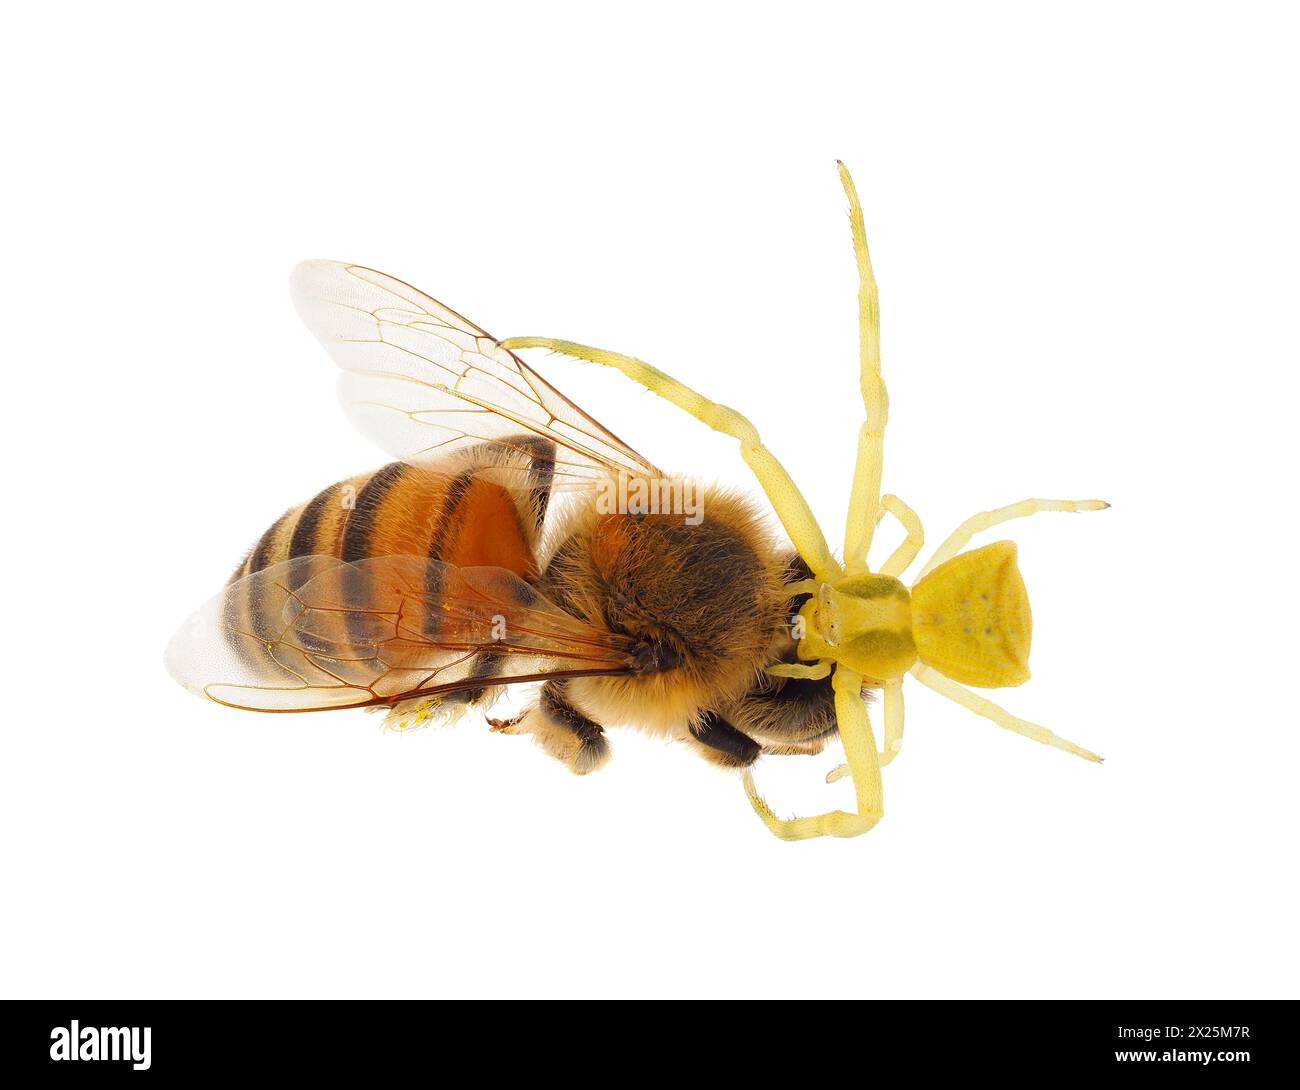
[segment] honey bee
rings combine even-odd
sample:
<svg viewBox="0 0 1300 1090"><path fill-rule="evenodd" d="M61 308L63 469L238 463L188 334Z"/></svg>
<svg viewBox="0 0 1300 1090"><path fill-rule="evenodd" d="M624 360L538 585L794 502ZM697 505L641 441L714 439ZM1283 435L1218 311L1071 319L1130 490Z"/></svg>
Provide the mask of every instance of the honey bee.
<svg viewBox="0 0 1300 1090"><path fill-rule="evenodd" d="M491 704L507 685L540 682L521 714L487 721L500 733L528 735L577 774L591 773L610 759L606 727L633 726L685 743L717 764L741 770L750 802L771 831L784 839L858 835L876 825L883 813L880 769L898 753L902 742L902 680L907 674L1005 728L1098 762L1096 755L1002 709L967 688L1018 685L1027 679L1031 613L1010 541L963 552L973 534L1033 512L1098 510L1101 501L1029 500L972 517L941 545L910 588L899 579L923 547L922 524L909 506L879 491L887 400L880 372L876 291L857 193L842 163L860 279L861 388L865 408L842 562L835 558L801 493L748 420L633 357L548 337L499 339L405 282L359 265L309 260L293 271L292 294L298 312L338 365L341 398L355 424L398 460L330 487L285 513L263 534L219 594L182 627L167 649L167 668L187 688L224 705L263 712L377 708L399 729L451 719ZM735 437L786 533L778 535L753 499L663 472L555 389L516 353L541 348L617 369L720 432ZM817 754L838 734L848 761L826 777L853 776L858 811L779 819L758 793L750 769L762 754ZM901 522L906 539L874 574L865 563L876 525L887 512ZM877 751L864 698L883 690L884 750Z"/></svg>

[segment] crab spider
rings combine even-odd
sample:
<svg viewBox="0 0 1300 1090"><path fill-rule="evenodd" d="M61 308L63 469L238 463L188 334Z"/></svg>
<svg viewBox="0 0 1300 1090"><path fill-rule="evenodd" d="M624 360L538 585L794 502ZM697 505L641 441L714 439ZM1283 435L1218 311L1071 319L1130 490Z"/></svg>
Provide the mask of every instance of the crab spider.
<svg viewBox="0 0 1300 1090"><path fill-rule="evenodd" d="M847 515L843 564L835 559L809 506L787 471L766 447L753 424L736 410L708 399L648 363L614 352L553 338L519 337L500 342L506 349L541 348L616 369L714 429L739 440L741 452L813 577L790 589L811 595L800 611L804 634L798 645L799 664L770 667L770 674L832 680L839 733L848 761L827 775L828 783L851 774L858 808L789 819L778 818L757 791L750 769L742 777L752 807L776 836L790 841L820 836L857 836L870 830L883 816L881 768L899 753L903 735L903 678L909 674L924 685L1003 728L1098 763L1102 758L1043 727L1017 717L970 689L1015 686L1027 681L1031 623L1027 594L1017 566L1015 544L1005 540L963 553L972 536L1011 520L1046 511L1080 512L1106 509L1105 501L1030 499L972 516L960 525L929 558L910 589L900 579L924 546L923 527L915 512L897 496L881 493L884 436L889 404L880 368L878 298L858 195L846 166L837 164L848 200L859 280L860 386L865 411ZM904 528L904 541L875 573L866 562L876 528L886 513ZM878 751L862 693L863 687L883 689L884 749Z"/></svg>

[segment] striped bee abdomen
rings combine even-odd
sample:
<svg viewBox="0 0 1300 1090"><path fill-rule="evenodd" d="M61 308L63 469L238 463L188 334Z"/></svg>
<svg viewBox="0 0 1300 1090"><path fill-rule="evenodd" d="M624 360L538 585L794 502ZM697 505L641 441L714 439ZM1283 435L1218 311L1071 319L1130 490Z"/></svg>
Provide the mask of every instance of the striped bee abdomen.
<svg viewBox="0 0 1300 1090"><path fill-rule="evenodd" d="M399 461L331 486L308 501L288 511L264 533L232 576L225 617L232 644L247 659L247 633L271 639L281 619L262 615L267 610L250 575L285 561L313 555L334 557L352 563L385 556L425 557L458 567L499 566L532 583L539 575L536 552L545 516L554 462L554 444L530 436L506 443L481 444L441 464L420 467ZM349 602L364 603L368 598L365 569L342 568L343 594ZM350 631L339 634L341 642L363 643L364 616L349 617ZM440 564L429 565L429 593L437 594Z"/></svg>

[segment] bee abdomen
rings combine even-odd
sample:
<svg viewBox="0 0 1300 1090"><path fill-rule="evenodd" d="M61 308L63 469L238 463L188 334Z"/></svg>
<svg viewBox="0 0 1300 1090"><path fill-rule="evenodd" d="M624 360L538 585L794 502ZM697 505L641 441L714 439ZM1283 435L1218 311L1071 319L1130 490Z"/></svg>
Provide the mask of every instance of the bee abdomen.
<svg viewBox="0 0 1300 1090"><path fill-rule="evenodd" d="M292 558L309 554L339 556L343 530L358 492L371 475L365 475L332 485L307 502L290 509L266 531L231 577L232 583L246 576Z"/></svg>
<svg viewBox="0 0 1300 1090"><path fill-rule="evenodd" d="M520 441L512 444L483 444L440 466L416 466L399 461L328 487L308 501L288 511L265 532L230 579L232 584L289 559L314 555L332 556L353 564L380 556L415 556L460 566L498 566L534 582L538 573L535 548L541 531L554 456L553 443ZM234 646L247 647L245 635L275 632L282 623L280 617L260 616L262 606L254 581L233 587L225 611ZM344 599L364 604L368 596L365 570L342 569ZM431 564L429 580L437 580L440 566ZM348 631L345 640L358 642L360 633Z"/></svg>

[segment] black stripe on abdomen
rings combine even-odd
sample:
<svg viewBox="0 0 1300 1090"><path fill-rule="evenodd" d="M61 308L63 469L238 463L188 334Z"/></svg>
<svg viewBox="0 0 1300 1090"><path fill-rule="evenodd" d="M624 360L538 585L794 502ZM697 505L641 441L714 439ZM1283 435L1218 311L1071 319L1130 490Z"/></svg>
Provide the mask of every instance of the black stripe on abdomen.
<svg viewBox="0 0 1300 1090"><path fill-rule="evenodd" d="M388 494L398 483L410 467L405 463L396 461L375 472L357 494L354 508L349 512L343 534L340 556L346 563L356 563L369 557L376 519ZM367 576L355 569L345 568L342 574L344 596L353 604L364 604L371 595ZM366 623L364 618L348 615L348 633L358 644L366 638Z"/></svg>
<svg viewBox="0 0 1300 1090"><path fill-rule="evenodd" d="M278 533L284 523L295 511L290 511L277 520L272 525L261 537L249 557L247 574L252 574L268 566L273 559L272 553Z"/></svg>
<svg viewBox="0 0 1300 1090"><path fill-rule="evenodd" d="M370 555L370 543L374 530L375 519L383 504L385 498L410 468L406 463L394 462L375 472L357 494L354 508L349 513L342 540L341 557L344 561L353 562L364 559Z"/></svg>
<svg viewBox="0 0 1300 1090"><path fill-rule="evenodd" d="M530 453L528 504L532 514L535 534L540 534L544 524L554 480L556 460L556 443L541 436L527 435L511 441Z"/></svg>
<svg viewBox="0 0 1300 1090"><path fill-rule="evenodd" d="M288 555L290 559L315 554L320 551L317 541L317 535L322 516L330 502L338 492L340 486L336 484L322 491L307 504L300 515L292 536Z"/></svg>

